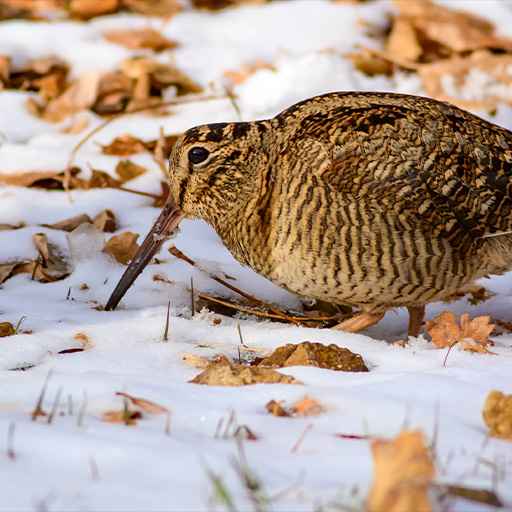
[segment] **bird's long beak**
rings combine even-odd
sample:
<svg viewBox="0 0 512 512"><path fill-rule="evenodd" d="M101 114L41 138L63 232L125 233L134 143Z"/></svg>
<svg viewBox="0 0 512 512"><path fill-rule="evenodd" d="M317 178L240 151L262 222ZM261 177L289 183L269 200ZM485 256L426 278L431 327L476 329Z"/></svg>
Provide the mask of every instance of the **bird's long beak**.
<svg viewBox="0 0 512 512"><path fill-rule="evenodd" d="M123 275L111 295L105 307L105 310L114 310L129 288L152 258L158 251L163 243L172 233L176 229L183 217L183 213L174 203L170 195L159 216Z"/></svg>

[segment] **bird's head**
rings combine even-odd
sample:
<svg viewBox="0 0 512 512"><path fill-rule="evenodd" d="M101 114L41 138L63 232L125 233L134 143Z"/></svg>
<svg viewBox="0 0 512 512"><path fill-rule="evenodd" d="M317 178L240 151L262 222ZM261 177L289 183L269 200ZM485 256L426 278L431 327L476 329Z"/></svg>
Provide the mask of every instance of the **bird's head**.
<svg viewBox="0 0 512 512"><path fill-rule="evenodd" d="M128 289L159 249L164 241L177 227L183 218L201 218L213 225L216 229L230 218L236 215L238 210L246 205L249 199L257 190L258 173L265 167L268 160L267 146L271 135L271 126L269 120L249 123L221 123L204 125L189 129L176 141L170 157L168 173L170 191L168 200L146 238L117 285L106 306L107 310L115 308Z"/></svg>

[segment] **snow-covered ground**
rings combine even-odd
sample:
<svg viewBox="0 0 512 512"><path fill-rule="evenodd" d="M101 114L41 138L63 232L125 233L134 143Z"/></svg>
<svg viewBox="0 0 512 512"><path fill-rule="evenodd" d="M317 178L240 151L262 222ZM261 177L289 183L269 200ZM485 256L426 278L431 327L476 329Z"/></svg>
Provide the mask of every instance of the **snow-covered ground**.
<svg viewBox="0 0 512 512"><path fill-rule="evenodd" d="M235 510L253 510L231 462L236 454L235 440L215 438L218 422L235 411L237 423L247 425L259 438L244 444L248 462L271 501L271 510L314 510L335 502L358 508L371 484L372 464L368 441L336 438L334 434L345 433L392 437L405 425L422 430L430 441L437 427L438 481L496 489L512 511L512 443L487 437L481 413L486 394L493 388L512 393L512 335L495 336L495 355L474 355L454 349L444 367L445 350L436 349L421 336L404 349L387 343L406 336L405 312L389 312L382 323L361 335L250 320L240 321L246 344L262 350L305 340L339 344L363 355L370 373L342 373L308 367L292 367L282 371L303 381L305 386L261 385L232 388L210 387L186 383L199 372L181 361L185 352L206 356L222 353L236 357L239 341L235 318L225 318L216 326L211 313L200 312L191 320L189 283L192 276L196 290L226 293L218 284L161 250L162 264L149 266L115 312L96 311L94 305L105 302L125 267L110 260L90 239L84 240L72 274L65 280L43 285L24 273L8 280L0 289L0 320L15 323L23 316L22 329L33 332L0 339L0 510L202 510L210 508L213 489L208 469L222 477L236 504ZM404 76L369 78L357 72L341 54L366 41L360 19L383 23L391 4L379 1L360 5L309 0L234 9L216 13L184 12L168 22L131 15L113 15L82 24L67 21L51 24L16 21L0 23L0 53L12 55L16 63L54 53L69 61L73 75L92 69L109 70L134 52L105 41L100 34L107 28L153 26L182 44L178 49L161 53L159 59L174 61L201 84L220 84L225 71L259 59L275 63L277 71L260 70L236 89L243 119L267 117L300 99L331 90L385 90L421 94L421 82ZM37 226L84 213L94 216L106 207L116 212L120 231L130 230L145 235L158 213L147 198L109 189L72 192L72 202L65 193L3 186L0 190L0 223L26 222L27 226L15 231L0 231L0 262L36 257L31 235L41 231L64 250L68 246L65 233ZM68 135L29 114L23 105L29 93L6 91L0 93L0 172L64 169L72 149L84 134ZM97 143L106 143L125 132L143 138L157 138L161 126L168 133L177 133L198 123L237 120L231 101L223 99L175 107L169 117L127 116L109 125L81 149L75 163L112 171L119 158L103 155ZM237 264L214 233L203 221L185 221L173 243L209 270L233 275L242 289L283 306L298 306L298 299ZM476 307L465 301L428 307L429 319L447 307L456 313L485 314L512 321L512 278L510 274L482 283L497 295ZM166 434L164 416L147 416L134 427L101 422L102 412L122 407L117 390L158 402L172 410L170 435ZM321 416L303 419L270 417L264 406L270 399L293 401L308 393L328 408ZM500 0L474 0L463 5L491 18L504 34L512 35L512 8ZM158 193L161 172L147 153L131 158L151 170L130 183L131 188ZM60 412L49 425L44 417L33 423L30 416L49 370L51 374L43 408L49 412L58 392L62 394ZM79 346L74 335L85 332L93 346L86 351L59 355L58 351ZM173 304L169 342L161 342L168 300ZM503 106L494 120L512 129L512 108ZM8 429L14 423L14 461L7 456ZM460 500L451 509L459 511L486 509ZM308 424L312 425L298 450L290 451ZM172 284L152 280L156 273L166 276ZM78 425L78 410L86 403L83 421ZM91 129L101 121L91 115Z"/></svg>

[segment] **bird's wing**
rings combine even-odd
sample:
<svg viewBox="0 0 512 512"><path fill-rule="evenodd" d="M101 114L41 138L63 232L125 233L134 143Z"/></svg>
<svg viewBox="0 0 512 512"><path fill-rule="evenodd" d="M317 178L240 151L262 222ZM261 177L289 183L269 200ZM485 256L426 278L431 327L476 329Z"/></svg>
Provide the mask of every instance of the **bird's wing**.
<svg viewBox="0 0 512 512"><path fill-rule="evenodd" d="M454 107L430 100L420 99L419 106L368 102L364 106L334 108L326 112L316 112L302 118L299 128L295 131L292 142L296 148L295 159L304 158L305 151L322 162L310 167L325 186L362 201L367 200L388 211L409 217L429 227L432 232L448 238L476 238L483 235L512 229L512 133ZM428 101L429 109L423 108L422 101Z"/></svg>

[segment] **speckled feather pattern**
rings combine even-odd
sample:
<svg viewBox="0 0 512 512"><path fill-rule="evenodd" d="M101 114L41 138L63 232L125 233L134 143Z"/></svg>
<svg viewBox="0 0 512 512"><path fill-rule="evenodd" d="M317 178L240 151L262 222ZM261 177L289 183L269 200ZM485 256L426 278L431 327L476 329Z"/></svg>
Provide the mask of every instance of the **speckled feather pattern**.
<svg viewBox="0 0 512 512"><path fill-rule="evenodd" d="M247 123L230 123L200 126L187 131L177 143L170 161L171 194L186 216L202 218L211 224L237 259L278 284L304 296L360 307L364 311L383 311L394 306L418 306L446 298L484 275L503 272L512 268L512 235L486 239L485 235L512 231L512 133L448 104L421 97L394 94L348 92L323 95L296 104L270 120ZM195 167L186 159L189 149L200 145L211 153L207 161Z"/></svg>

